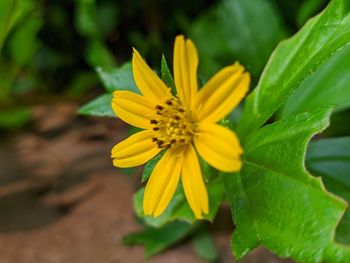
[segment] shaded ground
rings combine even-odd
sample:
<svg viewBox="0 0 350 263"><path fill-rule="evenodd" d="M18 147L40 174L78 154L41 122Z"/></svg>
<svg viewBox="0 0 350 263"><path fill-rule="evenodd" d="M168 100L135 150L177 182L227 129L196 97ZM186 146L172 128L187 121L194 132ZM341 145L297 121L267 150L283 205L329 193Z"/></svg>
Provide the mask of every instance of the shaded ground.
<svg viewBox="0 0 350 263"><path fill-rule="evenodd" d="M0 147L0 263L55 263L66 262L83 263L144 262L143 247L126 247L121 244L122 237L130 232L139 230L132 208L132 195L139 186L139 176L128 176L112 166L109 156L110 148L118 141L126 136L125 127L120 121L110 120L76 118L74 114L76 105L68 105L44 106L34 108L35 122L32 131L5 138ZM220 215L217 223L211 228L220 253L220 262L233 262L229 246L231 229L230 214L224 210ZM183 244L148 260L146 262L203 262L194 252L190 244ZM243 262L251 263L286 262L290 261L278 259L264 249L256 249ZM140 172L135 170L136 175Z"/></svg>

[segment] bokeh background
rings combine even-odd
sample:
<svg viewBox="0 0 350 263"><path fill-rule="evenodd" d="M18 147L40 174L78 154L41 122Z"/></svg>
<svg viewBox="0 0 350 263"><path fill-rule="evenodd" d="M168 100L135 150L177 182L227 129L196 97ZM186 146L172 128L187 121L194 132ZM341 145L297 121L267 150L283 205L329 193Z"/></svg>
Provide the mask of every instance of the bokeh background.
<svg viewBox="0 0 350 263"><path fill-rule="evenodd" d="M280 41L292 35L311 17L327 6L327 0L217 0L142 0L0 0L0 245L0 263L11 262L144 262L143 247L124 247L121 242L123 235L141 228L133 214L132 195L140 186L140 169L121 170L111 167L110 148L129 133L127 126L113 118L84 116L78 113L81 106L105 92L96 73L97 68L108 69L120 67L131 59L132 47L136 47L154 69L159 71L162 53L166 57L171 68L173 42L176 34L183 34L193 39L198 48L200 59L199 76L204 81L220 68L237 60L244 64L252 74L254 87L272 51ZM223 206L214 224L208 226L214 237L218 255L215 262L233 262L228 242L233 229L228 208ZM167 252L149 259L148 262L206 262L198 256L190 243L184 243ZM258 249L246 258L244 262L289 262L277 258L265 250ZM347 127L334 125L328 132L334 135L348 134ZM333 123L342 122L349 119L349 111L333 115ZM350 59L350 48L346 48L342 55Z"/></svg>

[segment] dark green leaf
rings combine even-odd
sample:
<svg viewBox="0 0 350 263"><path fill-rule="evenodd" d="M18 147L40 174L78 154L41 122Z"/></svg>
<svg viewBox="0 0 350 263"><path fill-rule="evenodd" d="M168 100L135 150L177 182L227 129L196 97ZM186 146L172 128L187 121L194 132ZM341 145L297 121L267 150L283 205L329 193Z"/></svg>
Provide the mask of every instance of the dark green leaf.
<svg viewBox="0 0 350 263"><path fill-rule="evenodd" d="M115 1L111 1L103 2L99 1L98 3L98 7L96 11L97 13L97 20L101 33L103 36L107 36L112 33L117 28L120 17L120 9L121 5L117 2Z"/></svg>
<svg viewBox="0 0 350 263"><path fill-rule="evenodd" d="M290 257L301 262L348 262L350 258L350 248L334 242L335 229L345 210L346 206L344 201L325 191L321 180L313 177L306 171L304 164L304 157L307 144L311 137L323 130L329 125L330 109L320 109L310 113L305 113L265 126L249 136L244 146L245 151L244 165L240 173L222 174L222 179L224 183L231 208L236 229L233 234L232 246L235 256L239 259L252 249L260 245L265 246L275 253L282 257Z"/></svg>
<svg viewBox="0 0 350 263"><path fill-rule="evenodd" d="M102 82L104 86L108 92L112 92L118 90L126 90L134 92L139 93L138 89L134 81L133 75L132 72L132 67L130 62L124 63L121 67L112 69L106 69L98 67L97 69L96 69Z"/></svg>
<svg viewBox="0 0 350 263"><path fill-rule="evenodd" d="M203 158L199 156L199 161L203 177L205 181L205 182L209 182L210 180L214 178L218 175L218 171L214 168L209 165Z"/></svg>
<svg viewBox="0 0 350 263"><path fill-rule="evenodd" d="M35 52L39 46L39 43L37 38L37 34L43 25L43 21L41 17L33 15L22 23L17 26L15 31L9 40L10 40L10 48L12 57L14 61L19 67L24 65L29 62L32 58Z"/></svg>
<svg viewBox="0 0 350 263"><path fill-rule="evenodd" d="M83 36L95 38L97 37L98 38L100 33L97 21L96 5L94 0L77 0L76 3L76 10L74 18L75 18L75 26L78 32Z"/></svg>
<svg viewBox="0 0 350 263"><path fill-rule="evenodd" d="M311 172L315 173L322 176L331 178L337 182L350 190L350 138L346 137L341 138L323 139L311 143L308 150L307 155L306 163Z"/></svg>
<svg viewBox="0 0 350 263"><path fill-rule="evenodd" d="M141 179L143 183L144 182L150 177L150 176L159 160L161 159L165 152L166 151L163 151L161 152L147 163L144 168Z"/></svg>
<svg viewBox="0 0 350 263"><path fill-rule="evenodd" d="M129 176L135 175L136 171L137 171L135 167L130 167L132 168L118 168L121 174L123 174Z"/></svg>
<svg viewBox="0 0 350 263"><path fill-rule="evenodd" d="M130 136L134 134L143 130L142 128L141 130L141 128L130 125L129 125L127 129L128 129L128 136Z"/></svg>
<svg viewBox="0 0 350 263"><path fill-rule="evenodd" d="M310 172L315 175L321 176L328 190L342 197L350 203L350 137L345 137L343 138L323 139L311 143L308 150L306 160L306 164ZM350 210L348 208L337 229L336 235L336 239L340 242L350 245Z"/></svg>
<svg viewBox="0 0 350 263"><path fill-rule="evenodd" d="M145 216L143 212L143 207L142 203L144 191L144 188L142 188L135 194L134 199L134 208L138 217L143 218L145 222L149 225L157 227L161 226L169 222L177 219L185 221L191 223L197 221L193 213L188 204L184 193L180 184L172 199L169 205L163 213L159 217L155 218L151 216ZM216 214L224 196L224 191L223 186L221 180L218 178L207 184L207 188L209 199L209 214L203 216L203 220L204 219L211 221L213 220Z"/></svg>
<svg viewBox="0 0 350 263"><path fill-rule="evenodd" d="M113 96L112 94L105 94L98 97L84 105L79 109L78 113L84 115L98 116L105 117L116 117L116 116L112 109L111 104Z"/></svg>
<svg viewBox="0 0 350 263"><path fill-rule="evenodd" d="M331 124L323 134L327 137L333 137L350 136L350 110L345 110L347 111L337 112L331 115Z"/></svg>
<svg viewBox="0 0 350 263"><path fill-rule="evenodd" d="M333 57L337 51L347 46L350 42L350 5L349 0L333 0L325 10L319 15L311 20L293 37L281 43L273 53L255 90L247 98L243 114L242 119L238 126L238 132L242 138L258 128L266 122L287 99L300 85L302 81L313 73L323 64Z"/></svg>
<svg viewBox="0 0 350 263"><path fill-rule="evenodd" d="M196 225L192 225L184 222L175 221L158 228L147 228L141 232L129 234L123 238L123 243L127 245L135 245L137 244L145 246L145 256L150 257L165 250L166 249L180 242L186 238L195 229Z"/></svg>
<svg viewBox="0 0 350 263"><path fill-rule="evenodd" d="M200 231L197 231L195 235L194 234L193 242L194 248L197 254L203 259L209 261L216 261L218 258L218 252L213 240L209 233L206 229L200 229Z"/></svg>
<svg viewBox="0 0 350 263"><path fill-rule="evenodd" d="M0 128L5 129L15 128L19 128L28 123L31 119L31 113L29 109L25 108L13 108L15 109L8 110L4 110L0 111Z"/></svg>
<svg viewBox="0 0 350 263"><path fill-rule="evenodd" d="M96 67L111 68L115 66L117 64L111 52L103 42L99 40L93 39L91 40L90 40L87 46L85 53L86 58L91 67Z"/></svg>
<svg viewBox="0 0 350 263"><path fill-rule="evenodd" d="M33 9L34 3L30 0L1 0L0 3L0 54L4 42L6 37L21 19Z"/></svg>
<svg viewBox="0 0 350 263"><path fill-rule="evenodd" d="M287 101L282 110L281 118L297 113L309 111L318 107L333 105L336 105L336 110L343 110L346 108L350 107L350 76L349 72L350 66L350 45L345 48L336 54L326 63L319 68L316 72L306 79Z"/></svg>
<svg viewBox="0 0 350 263"><path fill-rule="evenodd" d="M176 93L176 90L174 80L170 71L168 67L166 59L163 53L161 61L161 72L162 80L164 81L167 86L171 88L172 92L175 96Z"/></svg>
<svg viewBox="0 0 350 263"><path fill-rule="evenodd" d="M320 10L321 12L320 8L325 4L325 0L306 0L301 3L299 11L296 18L298 25L301 26L310 18L314 15L316 15Z"/></svg>
<svg viewBox="0 0 350 263"><path fill-rule="evenodd" d="M84 71L80 72L77 72L76 75L69 85L67 89L70 96L78 97L83 95L85 93L90 89L95 86L99 83L99 79L97 77L96 73L92 71Z"/></svg>
<svg viewBox="0 0 350 263"><path fill-rule="evenodd" d="M256 77L260 73L274 48L277 44L285 35L282 23L277 12L269 1L263 0L248 1L244 0L222 0L220 4L198 18L191 26L189 32L197 45L200 56L200 72L205 78L209 77L220 69L224 65L231 64L236 60L240 60Z"/></svg>
<svg viewBox="0 0 350 263"><path fill-rule="evenodd" d="M11 66L7 63L0 63L0 86L1 84L0 93L0 102L4 102L8 101L12 91L14 81L18 70L13 66Z"/></svg>

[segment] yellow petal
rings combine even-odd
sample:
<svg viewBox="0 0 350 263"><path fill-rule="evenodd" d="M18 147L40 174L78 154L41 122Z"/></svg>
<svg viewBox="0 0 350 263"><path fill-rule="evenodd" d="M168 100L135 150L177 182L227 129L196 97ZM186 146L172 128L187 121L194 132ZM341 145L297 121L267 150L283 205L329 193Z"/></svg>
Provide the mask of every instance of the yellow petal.
<svg viewBox="0 0 350 263"><path fill-rule="evenodd" d="M189 108L194 97L197 91L197 79L198 57L196 47L190 39L185 40L184 36L181 35L176 37L175 41L174 50L174 64L173 62L175 86L177 90L178 96L182 102L184 106Z"/></svg>
<svg viewBox="0 0 350 263"><path fill-rule="evenodd" d="M169 149L157 164L154 169L147 183L144 194L143 205L145 215L152 215L155 217L159 216L166 208L170 202L173 196L179 181L181 169L183 161L183 154L179 154L179 152L175 152L173 149Z"/></svg>
<svg viewBox="0 0 350 263"><path fill-rule="evenodd" d="M194 143L200 155L211 165L220 171L229 172L240 171L242 163L240 157L243 152L238 139L234 132L226 128L216 124L208 123L200 123L197 127L194 138Z"/></svg>
<svg viewBox="0 0 350 263"><path fill-rule="evenodd" d="M148 66L136 49L133 49L133 53L132 64L133 74L136 85L143 95L156 104L160 102L164 98L170 96L170 90L151 68Z"/></svg>
<svg viewBox="0 0 350 263"><path fill-rule="evenodd" d="M135 134L130 136L130 137L114 146L111 152L114 166L123 168L136 166L144 164L160 152L161 149L157 148L156 144L152 140L153 135L154 137L153 131L149 130L145 130Z"/></svg>
<svg viewBox="0 0 350 263"><path fill-rule="evenodd" d="M147 129L151 127L150 120L155 113L155 106L145 97L132 92L126 91L114 91L114 97L112 101L112 107L116 115L121 119L129 124L140 128Z"/></svg>
<svg viewBox="0 0 350 263"><path fill-rule="evenodd" d="M197 94L195 100L193 107L194 114L196 121L216 122L224 117L235 108L246 94L249 88L250 82L250 74L244 71L244 67L237 63L233 65L226 67L213 76Z"/></svg>
<svg viewBox="0 0 350 263"><path fill-rule="evenodd" d="M192 145L190 145L187 149L184 156L184 161L181 174L182 183L187 200L193 212L198 219L202 218L202 213L206 214L209 212L208 197L207 191L203 180L199 163L197 155Z"/></svg>

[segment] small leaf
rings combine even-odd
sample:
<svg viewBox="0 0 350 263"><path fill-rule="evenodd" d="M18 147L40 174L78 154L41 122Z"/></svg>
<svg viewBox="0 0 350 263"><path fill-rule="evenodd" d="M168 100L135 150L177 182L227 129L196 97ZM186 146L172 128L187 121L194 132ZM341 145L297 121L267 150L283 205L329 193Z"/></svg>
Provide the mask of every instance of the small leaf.
<svg viewBox="0 0 350 263"><path fill-rule="evenodd" d="M27 108L13 108L15 109L7 110L2 110L0 113L0 129L4 129L19 128L23 126L28 123L31 119L31 111Z"/></svg>
<svg viewBox="0 0 350 263"><path fill-rule="evenodd" d="M201 258L207 261L216 261L218 258L218 252L213 240L209 233L206 229L202 228L200 230L195 233L193 240L193 245L196 252Z"/></svg>
<svg viewBox="0 0 350 263"><path fill-rule="evenodd" d="M82 36L95 38L99 36L100 32L98 26L96 8L97 10L96 4L94 0L78 0L76 1L75 20L75 26L77 30Z"/></svg>
<svg viewBox="0 0 350 263"><path fill-rule="evenodd" d="M167 86L171 88L173 94L176 95L176 90L174 80L168 67L166 59L163 53L161 61L161 72L162 80L164 81Z"/></svg>
<svg viewBox="0 0 350 263"><path fill-rule="evenodd" d="M78 72L77 72L73 79L70 83L67 88L67 91L69 95L75 97L79 97L86 93L88 90L95 86L99 83L99 79L97 77L96 73L92 71L80 71Z"/></svg>
<svg viewBox="0 0 350 263"><path fill-rule="evenodd" d="M116 66L116 62L113 55L106 45L100 40L96 39L92 39L88 42L87 47L85 53L86 58L88 62L92 67L96 67L99 66L104 68L108 68Z"/></svg>
<svg viewBox="0 0 350 263"><path fill-rule="evenodd" d="M84 105L79 109L78 113L83 115L87 115L105 117L116 117L116 116L112 109L111 104L113 96L112 94L105 94L98 97Z"/></svg>
<svg viewBox="0 0 350 263"><path fill-rule="evenodd" d="M41 17L36 15L32 15L24 21L17 26L10 39L9 39L11 55L15 62L19 67L24 65L30 61L34 55L36 50L39 46L39 40L37 39L37 35L43 24L43 21ZM25 45L22 44L25 43Z"/></svg>
<svg viewBox="0 0 350 263"><path fill-rule="evenodd" d="M128 168L118 168L118 169L122 175L123 174L129 176L135 175L136 171L136 168L135 167L132 167Z"/></svg>
<svg viewBox="0 0 350 263"><path fill-rule="evenodd" d="M183 222L175 221L158 228L147 228L141 232L129 234L123 238L123 243L127 245L134 245L138 244L145 247L145 256L150 257L155 255L182 241L193 232L197 225L193 225Z"/></svg>
<svg viewBox="0 0 350 263"><path fill-rule="evenodd" d="M7 0L1 0L0 3L0 54L4 43L7 36L23 18L33 10L34 6L34 1Z"/></svg>
<svg viewBox="0 0 350 263"><path fill-rule="evenodd" d="M145 182L149 177L153 171L154 168L158 162L162 157L165 153L165 151L162 151L147 163L144 168L141 179L142 182Z"/></svg>
<svg viewBox="0 0 350 263"><path fill-rule="evenodd" d="M104 36L105 38L111 35L115 30L118 27L120 19L120 14L122 9L122 5L115 1L108 1L104 2L98 1L98 7L96 11L97 20L97 24L99 25L100 34Z"/></svg>
<svg viewBox="0 0 350 263"><path fill-rule="evenodd" d="M130 62L127 62L120 67L118 68L109 69L99 68L101 67L96 68L97 71L102 82L104 86L108 92L112 92L118 90L126 90L131 91L137 93L139 93L138 89L134 81L132 71L132 67Z"/></svg>
<svg viewBox="0 0 350 263"><path fill-rule="evenodd" d="M207 163L203 158L199 156L199 161L202 173L203 179L204 177L205 182L209 182L212 179L218 176L218 171Z"/></svg>

